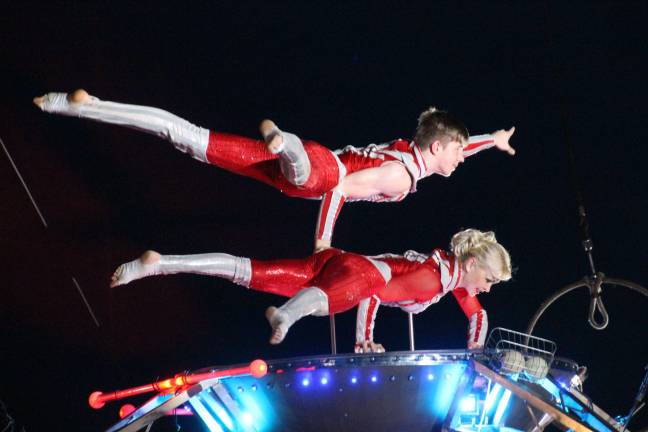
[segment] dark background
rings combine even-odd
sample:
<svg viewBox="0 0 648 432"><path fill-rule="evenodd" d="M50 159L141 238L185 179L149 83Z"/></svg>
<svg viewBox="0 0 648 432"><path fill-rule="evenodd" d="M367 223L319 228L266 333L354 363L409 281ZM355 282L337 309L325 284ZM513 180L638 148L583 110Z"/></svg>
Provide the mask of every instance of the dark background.
<svg viewBox="0 0 648 432"><path fill-rule="evenodd" d="M318 202L287 198L269 187L194 161L155 137L112 126L45 114L30 104L34 95L83 88L103 99L161 107L208 128L256 137L258 120L270 116L284 129L334 148L412 136L418 114L432 104L461 117L474 135L516 125L512 143L519 153L513 158L492 149L469 160L449 179L436 176L421 182L417 193L396 204L351 203L342 212L333 244L365 255L446 246L451 235L465 226L493 230L510 251L517 269L513 279L479 298L489 312L490 325L523 330L544 298L589 272L580 242L575 195L569 176L566 141L571 140L590 222L597 268L609 275L647 285L648 186L645 120L646 2L386 2L333 4L193 3L138 2L127 6L104 1L73 4L62 2L4 4L0 18L1 58L0 134L48 223L45 229L5 155L0 158L0 232L3 275L0 307L1 363L0 398L26 430L102 430L117 420L118 402L94 412L85 402L90 391L130 388L186 369L329 352L328 320L311 318L298 323L282 346L270 347L263 310L281 299L247 291L221 280L191 275L147 279L114 291L107 287L113 268L149 249L179 254L221 251L260 258L305 256L310 253ZM588 294L582 289L562 298L543 317L535 333L558 342L558 353L590 368L585 390L599 406L614 415L627 413L648 362L648 299L625 288L608 287L603 297L612 320L605 331L595 331L586 322ZM464 348L466 320L453 301L446 299L415 319L417 349ZM391 350L408 349L406 314L385 307L377 320L376 339ZM338 350L349 351L353 344L355 311L338 316ZM97 328L71 278L77 279L100 323ZM635 425L647 425L646 409Z"/></svg>

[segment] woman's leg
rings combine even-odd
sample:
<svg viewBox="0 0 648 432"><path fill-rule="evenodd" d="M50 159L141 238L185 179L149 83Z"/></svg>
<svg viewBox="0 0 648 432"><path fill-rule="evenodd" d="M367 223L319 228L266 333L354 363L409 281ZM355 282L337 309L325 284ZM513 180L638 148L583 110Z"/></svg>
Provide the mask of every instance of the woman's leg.
<svg viewBox="0 0 648 432"><path fill-rule="evenodd" d="M270 344L278 344L282 342L286 336L290 328L295 322L304 317L309 315L320 316L325 316L329 314L328 303L328 297L325 292L316 287L309 287L301 290L287 301L285 304L278 308L273 306L266 309L266 317L272 329L270 340Z"/></svg>
<svg viewBox="0 0 648 432"><path fill-rule="evenodd" d="M299 266L300 270L309 276L308 281L311 285L292 295L291 299L279 308L271 307L267 309L266 316L272 328L270 343L275 344L281 343L286 336L291 326L300 319L308 315L321 316L345 311L358 304L361 299L370 297L385 285L390 276L374 262L366 257L350 253L342 253L341 251L328 249L302 261ZM284 272L290 274L295 272L285 271L295 267L287 266L281 266ZM286 275L269 272L274 277L283 279ZM253 283L255 283L256 272L253 274ZM266 278L265 285L271 285ZM253 262L253 272L255 267L255 262Z"/></svg>
<svg viewBox="0 0 648 432"><path fill-rule="evenodd" d="M116 287L149 276L182 273L189 273L215 276L223 278L244 286L249 286L252 272L250 259L222 253L214 253L191 255L161 255L154 251L147 251L139 258L119 266L112 276L110 287Z"/></svg>

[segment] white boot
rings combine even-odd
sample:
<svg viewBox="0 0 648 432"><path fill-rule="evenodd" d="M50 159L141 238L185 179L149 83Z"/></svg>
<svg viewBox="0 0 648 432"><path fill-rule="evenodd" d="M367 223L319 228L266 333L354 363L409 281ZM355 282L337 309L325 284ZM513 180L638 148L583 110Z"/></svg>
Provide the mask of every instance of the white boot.
<svg viewBox="0 0 648 432"><path fill-rule="evenodd" d="M206 156L206 152L209 140L209 130L194 125L178 116L157 108L104 101L89 95L84 90L78 90L71 95L64 93L50 93L34 99L34 103L43 111L63 115L89 119L104 123L114 124L134 129L155 135L170 142L179 150L188 154L202 162L208 163Z"/></svg>
<svg viewBox="0 0 648 432"><path fill-rule="evenodd" d="M311 315L318 316L325 316L329 314L328 301L328 296L321 289L314 287L309 287L301 290L280 308L270 307L266 310L266 316L272 328L272 334L270 340L270 344L278 344L282 342L286 336L291 326L297 321L305 316Z"/></svg>
<svg viewBox="0 0 648 432"><path fill-rule="evenodd" d="M161 255L152 251L148 251L136 260L123 264L117 268L112 277L111 287L116 287L147 276L183 273L187 273L217 276L247 287L251 278L251 263L248 258L238 257L222 253L215 253L192 255Z"/></svg>
<svg viewBox="0 0 648 432"><path fill-rule="evenodd" d="M310 161L300 138L293 134L281 131L273 122L272 127L262 132L266 143L270 143L276 135L280 135L282 139L281 144L277 147L268 148L272 153L279 155L281 171L289 182L297 186L304 185L310 176L311 168Z"/></svg>

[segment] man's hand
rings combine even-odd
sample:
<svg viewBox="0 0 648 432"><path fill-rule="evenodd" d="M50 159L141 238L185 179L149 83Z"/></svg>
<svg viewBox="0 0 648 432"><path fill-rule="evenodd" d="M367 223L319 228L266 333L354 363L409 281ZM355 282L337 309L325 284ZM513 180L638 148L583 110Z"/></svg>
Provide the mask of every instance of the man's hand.
<svg viewBox="0 0 648 432"><path fill-rule="evenodd" d="M364 341L362 342L357 342L354 349L355 353L385 353L385 348L381 344L375 343L372 341Z"/></svg>
<svg viewBox="0 0 648 432"><path fill-rule="evenodd" d="M515 127L512 127L508 130L499 130L492 133L494 141L495 146L499 149L506 152L511 155L515 155L516 151L509 143L511 137L515 131Z"/></svg>

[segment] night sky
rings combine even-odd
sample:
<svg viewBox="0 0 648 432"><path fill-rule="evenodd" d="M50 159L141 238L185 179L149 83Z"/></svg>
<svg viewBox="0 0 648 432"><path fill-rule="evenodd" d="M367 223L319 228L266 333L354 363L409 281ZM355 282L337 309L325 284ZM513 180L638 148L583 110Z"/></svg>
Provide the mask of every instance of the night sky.
<svg viewBox="0 0 648 432"><path fill-rule="evenodd" d="M45 228L5 154L0 155L0 231L3 277L0 306L1 366L0 398L25 430L102 430L117 421L118 402L94 412L85 402L90 392L132 387L191 368L329 353L328 319L308 318L295 325L283 345L270 347L264 309L283 300L210 277L182 275L146 279L116 290L107 288L113 268L151 248L170 254L222 252L259 258L301 257L309 254L319 202L289 198L262 184L195 161L158 138L127 129L43 113L30 100L47 92L83 88L101 99L161 107L206 128L256 137L259 120L272 117L280 127L333 149L412 137L419 112L434 104L462 118L473 135L515 125L515 158L492 149L470 159L449 178L434 176L419 183L419 191L398 204L350 203L342 210L333 241L338 248L367 254L446 247L452 234L465 227L493 230L511 253L516 271L512 280L479 297L489 314L491 328L500 326L523 331L542 301L560 288L589 274L578 228L575 194L567 156L568 142L575 148L575 173L588 213L597 270L647 286L648 194L646 116L646 2L373 2L274 4L270 2L195 3L137 2L121 8L117 2L94 2L14 2L0 14L1 97L0 135L49 225ZM542 318L535 333L558 343L558 353L590 368L584 391L610 415L627 414L648 362L648 298L622 287L606 286L603 297L611 319L607 329L598 332L587 324L588 293L583 288L560 299ZM417 349L465 348L466 319L450 296L415 318ZM390 351L408 348L406 313L383 307L378 316L374 338ZM355 309L337 317L338 351L347 352L353 348ZM77 280L98 321L97 327L72 279ZM634 425L648 424L647 408Z"/></svg>

